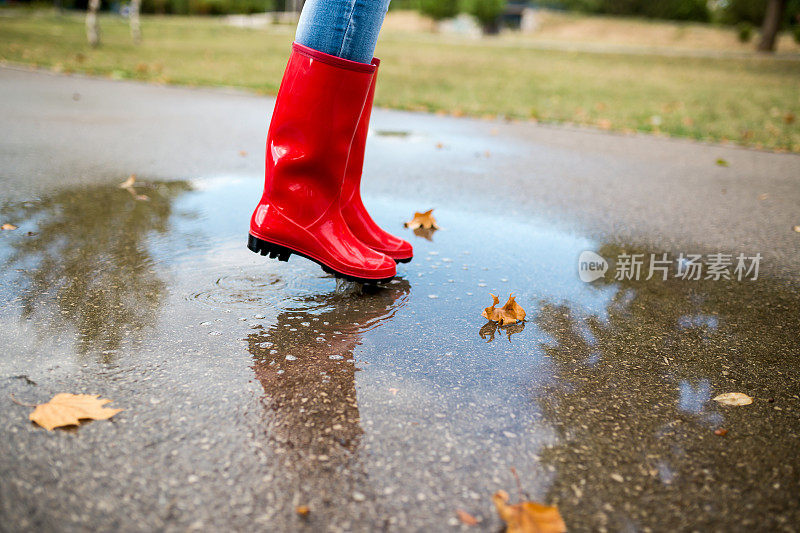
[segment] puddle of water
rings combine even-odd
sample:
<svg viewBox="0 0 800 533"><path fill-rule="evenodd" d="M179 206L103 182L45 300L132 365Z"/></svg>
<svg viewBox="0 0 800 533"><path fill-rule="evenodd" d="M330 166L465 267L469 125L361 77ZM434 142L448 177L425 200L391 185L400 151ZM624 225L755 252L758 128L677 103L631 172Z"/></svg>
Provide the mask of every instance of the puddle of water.
<svg viewBox="0 0 800 533"><path fill-rule="evenodd" d="M21 226L0 236L2 340L17 351L0 356L0 394L43 395L79 386L89 392L109 391L130 410L115 426L132 433L119 445L133 453L150 441L171 458L158 469L127 472L125 484L138 483L141 475L182 477L199 461L228 465L219 479L233 478L243 501L229 508L252 520L301 526L292 509L302 502L316 510L312 528L331 524L358 529L380 518L397 529L432 529L459 507L497 526L489 497L497 488L514 489L513 466L531 498L558 504L570 527L581 529L680 529L690 524L741 525L755 517L778 528L792 517L798 485L796 454L798 438L798 297L793 287L766 278L755 282L580 282L576 270L578 254L589 249L612 258L621 248L563 232L538 220L500 218L438 206L435 212L442 230L416 236L401 225L422 204L372 197L368 203L380 224L413 241L416 257L392 284L378 290L338 284L311 262L293 257L288 264L265 260L245 249L247 221L262 184L257 180L221 178L143 185L135 196L114 186L68 189L45 198L1 206L2 219ZM528 312L527 322L501 328L480 317L494 292L504 301L512 291ZM224 490L213 479L187 493L171 522L188 523ZM22 450L37 437L36 429L12 424L3 429L3 441ZM717 406L710 398L733 390L757 397L753 407L734 409ZM104 436L102 424L79 430L86 441ZM20 462L7 466L12 478L27 476ZM79 478L83 467L76 456L65 459ZM217 507L208 521L233 520ZM719 426L731 430L724 439L712 433ZM143 490L143 505L160 494ZM186 404L180 416L168 406Z"/></svg>

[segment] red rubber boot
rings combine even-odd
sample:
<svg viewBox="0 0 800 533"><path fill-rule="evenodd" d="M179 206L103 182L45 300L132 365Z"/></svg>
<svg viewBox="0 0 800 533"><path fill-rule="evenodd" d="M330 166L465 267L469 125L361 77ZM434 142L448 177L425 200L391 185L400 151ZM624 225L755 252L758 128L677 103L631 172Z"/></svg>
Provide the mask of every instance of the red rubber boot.
<svg viewBox="0 0 800 533"><path fill-rule="evenodd" d="M251 218L248 248L255 252L285 261L294 253L315 261L326 271L353 281L370 283L389 281L396 273L395 262L387 256L368 247L353 234L342 216L340 198L349 151L370 86L375 67L325 54L295 43L279 90L267 138L265 187L262 197Z"/></svg>
<svg viewBox="0 0 800 533"><path fill-rule="evenodd" d="M361 197L360 188L365 148L377 77L377 70L381 60L374 58L372 62L375 68L365 105L351 146L342 195L342 214L349 227L356 237L371 248L385 254L398 262L409 262L413 256L413 249L410 243L392 235L380 228L373 220L365 208Z"/></svg>

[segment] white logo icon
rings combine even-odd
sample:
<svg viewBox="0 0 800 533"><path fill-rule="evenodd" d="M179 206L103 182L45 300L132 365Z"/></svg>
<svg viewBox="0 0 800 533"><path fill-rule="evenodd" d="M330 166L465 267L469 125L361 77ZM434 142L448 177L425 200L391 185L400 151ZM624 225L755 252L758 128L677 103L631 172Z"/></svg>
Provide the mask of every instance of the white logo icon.
<svg viewBox="0 0 800 533"><path fill-rule="evenodd" d="M583 251L578 258L578 270L580 279L584 282L591 282L603 277L609 268L607 262L603 257L592 251Z"/></svg>

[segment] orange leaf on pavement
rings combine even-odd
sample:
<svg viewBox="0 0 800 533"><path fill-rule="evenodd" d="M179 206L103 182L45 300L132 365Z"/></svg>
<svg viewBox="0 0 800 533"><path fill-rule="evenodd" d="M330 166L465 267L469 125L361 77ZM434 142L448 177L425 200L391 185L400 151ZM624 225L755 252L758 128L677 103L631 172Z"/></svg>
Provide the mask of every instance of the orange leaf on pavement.
<svg viewBox="0 0 800 533"><path fill-rule="evenodd" d="M535 502L525 501L512 505L508 505L509 495L504 491L500 490L494 494L492 499L500 516L506 524L506 533L566 533L566 526L556 506L546 506Z"/></svg>
<svg viewBox="0 0 800 533"><path fill-rule="evenodd" d="M57 427L77 425L84 419L106 420L123 410L104 407L103 406L112 401L108 399L99 399L99 395L59 393L55 395L50 401L44 404L37 405L34 411L29 416L30 420L50 431Z"/></svg>

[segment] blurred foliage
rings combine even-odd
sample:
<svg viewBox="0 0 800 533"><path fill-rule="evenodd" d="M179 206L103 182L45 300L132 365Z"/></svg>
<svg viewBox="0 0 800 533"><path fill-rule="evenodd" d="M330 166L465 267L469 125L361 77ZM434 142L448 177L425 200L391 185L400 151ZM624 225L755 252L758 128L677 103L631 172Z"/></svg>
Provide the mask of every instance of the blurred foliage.
<svg viewBox="0 0 800 533"><path fill-rule="evenodd" d="M485 33L495 33L498 28L498 20L500 16L504 11L506 6L506 0L466 0L466 11L474 16L480 23L483 27Z"/></svg>
<svg viewBox="0 0 800 533"><path fill-rule="evenodd" d="M142 12L162 14L186 14L219 15L239 13L247 14L274 10L275 4L273 0L142 0Z"/></svg>
<svg viewBox="0 0 800 533"><path fill-rule="evenodd" d="M737 24L737 32L739 41L744 43L748 42L752 39L754 28L751 23L746 21L742 21Z"/></svg>
<svg viewBox="0 0 800 533"><path fill-rule="evenodd" d="M559 7L563 9L579 11L590 13L616 15L639 16L651 18L675 20L709 21L712 15L705 0L549 0L545 2L536 2L552 7Z"/></svg>
<svg viewBox="0 0 800 533"><path fill-rule="evenodd" d="M760 27L763 21L766 11L768 0L726 0L725 5L720 9L719 18L721 22L728 24L737 24L741 22L748 22L756 26ZM785 10L783 20L784 26L795 25L800 25L800 0L788 0Z"/></svg>
<svg viewBox="0 0 800 533"><path fill-rule="evenodd" d="M459 0L420 0L420 5L419 9L421 13L430 17L435 20L440 20L455 17L461 10L461 6Z"/></svg>
<svg viewBox="0 0 800 533"><path fill-rule="evenodd" d="M208 15L247 14L272 11L278 8L278 0L142 0L141 7L141 13L193 15ZM86 10L88 0L59 0L59 6L64 9ZM101 10L106 11L119 12L128 2L101 0ZM28 2L19 2L24 5Z"/></svg>
<svg viewBox="0 0 800 533"><path fill-rule="evenodd" d="M420 11L421 0L393 0L390 2L389 9L390 11L411 10Z"/></svg>

